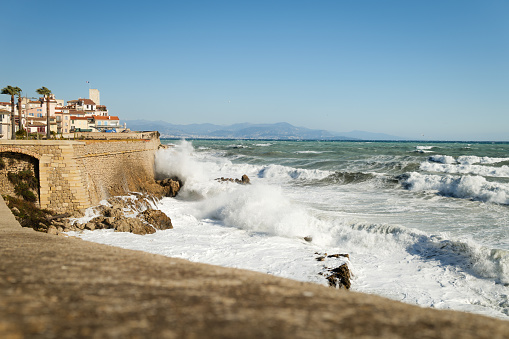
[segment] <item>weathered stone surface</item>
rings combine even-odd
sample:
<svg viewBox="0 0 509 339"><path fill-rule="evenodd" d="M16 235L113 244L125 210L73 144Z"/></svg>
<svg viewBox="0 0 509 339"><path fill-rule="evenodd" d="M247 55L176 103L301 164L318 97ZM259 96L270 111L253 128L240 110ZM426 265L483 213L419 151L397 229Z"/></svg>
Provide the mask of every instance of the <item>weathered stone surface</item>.
<svg viewBox="0 0 509 339"><path fill-rule="evenodd" d="M165 213L159 210L155 210L149 209L151 210L146 210L140 214L140 217L143 217L146 222L150 224L157 229L164 230L168 229L172 229L173 227L171 220Z"/></svg>
<svg viewBox="0 0 509 339"><path fill-rule="evenodd" d="M137 218L127 218L123 217L115 220L113 224L115 231L122 232L130 232L136 234L142 235L155 233L157 231L153 227L147 224L141 220Z"/></svg>
<svg viewBox="0 0 509 339"><path fill-rule="evenodd" d="M47 233L53 235L57 235L59 233L56 227L54 226L50 226L47 231Z"/></svg>
<svg viewBox="0 0 509 339"><path fill-rule="evenodd" d="M183 260L91 243L72 238L56 237L21 227L0 200L0 338L293 338L393 338L500 339L509 337L509 322L472 314L416 307L379 297L284 279L259 273L194 263Z"/></svg>
<svg viewBox="0 0 509 339"><path fill-rule="evenodd" d="M171 177L173 178L167 178L162 180L158 180L157 183L163 187L164 191L164 195L168 197L175 197L183 186L183 181L176 177Z"/></svg>

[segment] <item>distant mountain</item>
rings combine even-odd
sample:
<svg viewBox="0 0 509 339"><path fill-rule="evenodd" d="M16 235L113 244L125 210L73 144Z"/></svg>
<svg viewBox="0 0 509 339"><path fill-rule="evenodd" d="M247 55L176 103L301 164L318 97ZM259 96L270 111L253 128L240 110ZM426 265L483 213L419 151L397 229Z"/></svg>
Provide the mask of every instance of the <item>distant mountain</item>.
<svg viewBox="0 0 509 339"><path fill-rule="evenodd" d="M131 130L137 130L141 131L156 130L160 132L162 138L203 138L226 139L262 139L285 140L401 140L401 138L384 134L359 131L355 131L346 133L341 133L297 127L284 122L273 124L257 124L243 123L225 126L221 125L203 124L177 125L162 121L133 120L124 121Z"/></svg>

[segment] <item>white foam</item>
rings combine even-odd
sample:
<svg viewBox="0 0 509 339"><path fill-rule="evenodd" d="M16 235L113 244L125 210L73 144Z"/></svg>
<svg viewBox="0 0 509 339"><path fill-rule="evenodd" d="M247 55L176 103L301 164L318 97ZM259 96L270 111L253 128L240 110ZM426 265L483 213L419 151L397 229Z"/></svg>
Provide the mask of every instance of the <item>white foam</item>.
<svg viewBox="0 0 509 339"><path fill-rule="evenodd" d="M484 177L478 176L462 176L458 177L448 175L444 176L434 175L428 175L412 172L409 176L403 183L408 189L416 191L433 191L443 195L459 198L470 199L487 202L502 204L509 204L509 185L487 181Z"/></svg>
<svg viewBox="0 0 509 339"><path fill-rule="evenodd" d="M353 290L380 294L394 299L425 306L466 311L501 317L509 315L506 288L503 284L509 279L507 252L487 248L467 239L454 239L444 234L433 234L390 223L383 223L379 219L394 220L415 219L421 205L408 206L392 189L390 193L379 190L374 195L372 180L353 187L349 185L336 186L292 185L288 183L328 177L333 172L292 168L287 166L238 164L207 151L195 153L189 143L185 142L171 150L158 152L156 162L158 172L167 175L181 175L186 183L177 199L163 198L157 206L172 218L174 229L143 236L107 231L84 232L76 235L88 240L211 264L249 269L298 280L326 284L324 278L318 274L324 264L315 260L315 252L350 253L350 267L354 275ZM469 198L488 196L494 199L498 190L504 192L504 186L492 186L484 178L447 176L442 182L439 176L411 173L404 184L414 191L431 190L445 195L449 192ZM236 177L245 173L249 175L253 184L246 186L228 182L215 182L217 176ZM302 239L311 236L313 240L310 244ZM422 200L434 207L432 199ZM413 196L411 192L399 190Z"/></svg>
<svg viewBox="0 0 509 339"><path fill-rule="evenodd" d="M425 162L420 165L420 169L423 171L432 172L436 172L454 174L471 174L483 176L494 177L509 177L509 166L494 167L481 165L458 164L450 163L443 164L435 163Z"/></svg>

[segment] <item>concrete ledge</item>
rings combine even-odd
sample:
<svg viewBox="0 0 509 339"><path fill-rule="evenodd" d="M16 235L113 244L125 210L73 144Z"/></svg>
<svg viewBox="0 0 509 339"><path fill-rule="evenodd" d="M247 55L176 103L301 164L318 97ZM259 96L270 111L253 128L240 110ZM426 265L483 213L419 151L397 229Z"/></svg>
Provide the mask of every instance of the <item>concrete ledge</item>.
<svg viewBox="0 0 509 339"><path fill-rule="evenodd" d="M193 263L182 260L90 243L77 239L39 233L20 227L1 198L0 201L0 338L283 338L506 338L509 334L509 322L470 314L419 308L375 296L332 289L317 285L297 282L252 272Z"/></svg>

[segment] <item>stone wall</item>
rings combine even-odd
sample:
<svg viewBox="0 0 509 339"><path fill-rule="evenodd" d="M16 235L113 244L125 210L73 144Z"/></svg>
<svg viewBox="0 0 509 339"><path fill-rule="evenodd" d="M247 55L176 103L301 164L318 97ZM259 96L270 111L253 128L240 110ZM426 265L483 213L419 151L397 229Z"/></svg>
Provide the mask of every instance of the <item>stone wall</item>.
<svg viewBox="0 0 509 339"><path fill-rule="evenodd" d="M88 184L88 188L92 205L96 205L102 200L114 195L121 195L131 191L148 191L154 182L154 162L155 152L158 148L160 144L159 139L141 140L136 140L85 141L83 146L77 147L80 154L76 158L82 169L84 174L84 178Z"/></svg>
<svg viewBox="0 0 509 339"><path fill-rule="evenodd" d="M82 211L113 195L125 194L130 191L148 191L153 193L161 189L154 181L154 161L155 153L160 144L159 137L148 139L109 140L63 141L44 140L38 141L19 140L13 141L0 141L0 156L15 155L16 159L13 163L13 168L23 170L27 166L33 169L36 176L39 180L39 204L41 208L46 208L61 213ZM9 186L7 180L2 179L2 174L0 170L0 189L2 194L13 194L13 188ZM10 166L7 160L6 167Z"/></svg>

